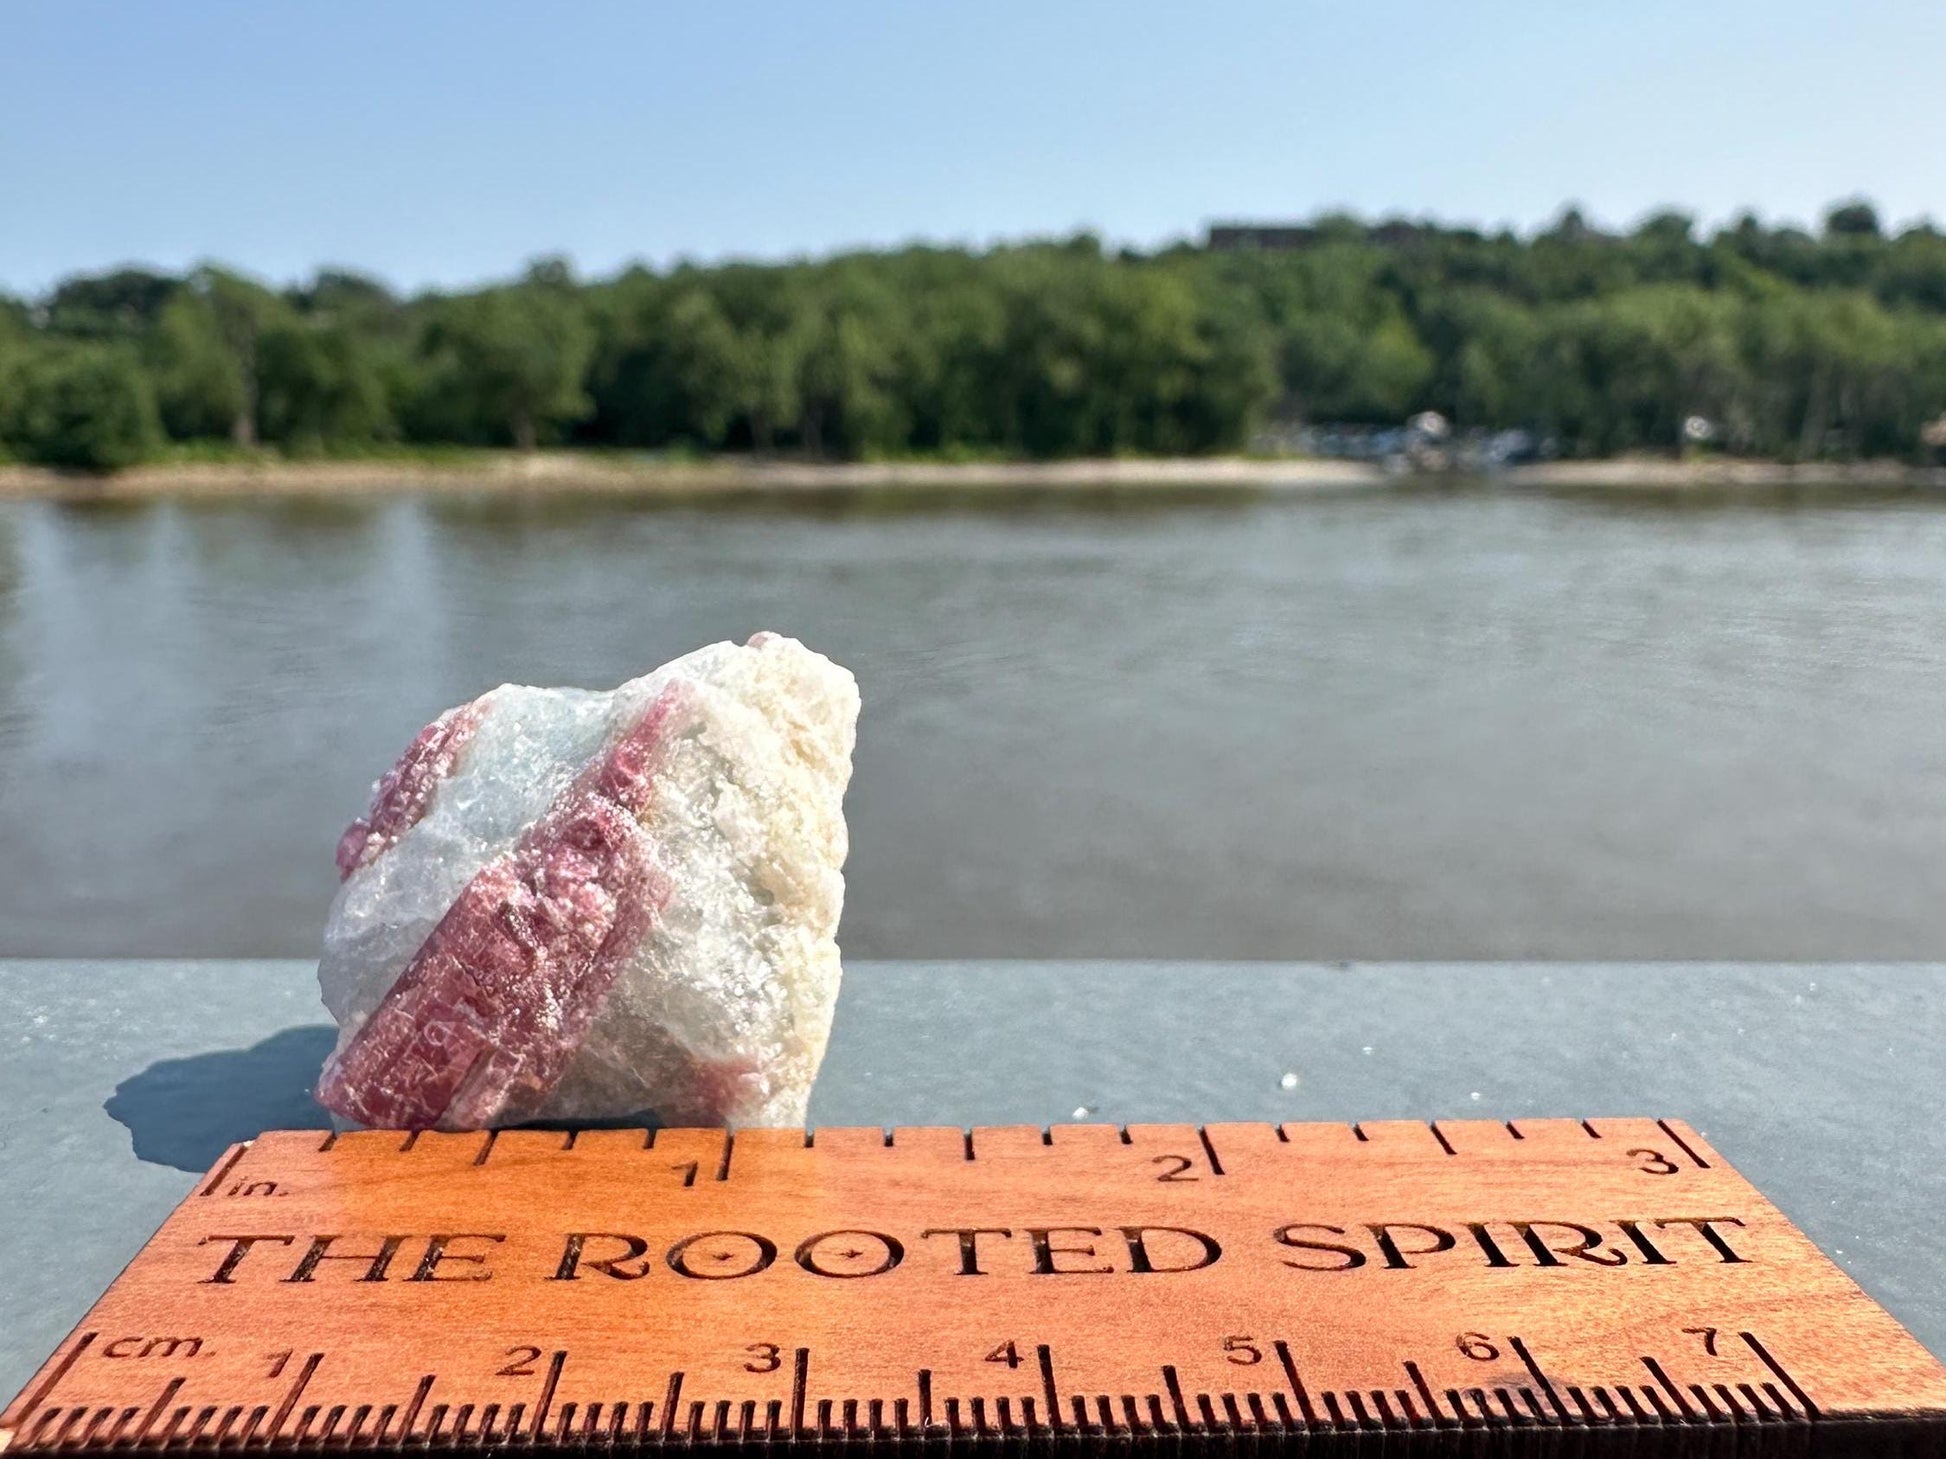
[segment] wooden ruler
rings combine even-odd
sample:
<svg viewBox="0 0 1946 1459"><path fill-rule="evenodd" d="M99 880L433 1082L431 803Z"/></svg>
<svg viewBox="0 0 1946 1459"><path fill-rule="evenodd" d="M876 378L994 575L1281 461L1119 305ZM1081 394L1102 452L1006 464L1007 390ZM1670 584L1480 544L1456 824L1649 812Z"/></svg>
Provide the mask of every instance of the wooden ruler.
<svg viewBox="0 0 1946 1459"><path fill-rule="evenodd" d="M913 1445L1075 1452L1124 1445L1349 1453L1946 1454L1946 1371L1689 1128L1675 1121L1601 1119L1419 1124L854 1129L466 1134L276 1132L234 1149L170 1218L2 1418L5 1442L19 1449L493 1446L904 1448Z"/></svg>

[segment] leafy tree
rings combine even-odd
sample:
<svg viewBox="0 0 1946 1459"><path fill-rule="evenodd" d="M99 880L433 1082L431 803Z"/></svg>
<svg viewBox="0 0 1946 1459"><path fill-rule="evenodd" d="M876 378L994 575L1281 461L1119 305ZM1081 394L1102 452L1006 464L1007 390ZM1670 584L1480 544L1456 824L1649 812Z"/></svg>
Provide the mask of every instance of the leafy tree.
<svg viewBox="0 0 1946 1459"><path fill-rule="evenodd" d="M45 345L15 371L6 435L19 456L31 462L69 469L106 472L137 463L152 449L159 435L155 405L149 383L132 353L118 346L90 344Z"/></svg>
<svg viewBox="0 0 1946 1459"><path fill-rule="evenodd" d="M340 326L291 319L268 326L258 342L259 412L265 440L308 449L389 439L395 433L385 384L368 345L355 332Z"/></svg>
<svg viewBox="0 0 1946 1459"><path fill-rule="evenodd" d="M894 450L906 439L907 421L897 391L901 363L899 347L906 330L897 299L865 270L843 266L823 273L801 294L793 331L796 345L795 396L798 441L811 455L857 455ZM748 378L759 399L768 383L756 371Z"/></svg>
<svg viewBox="0 0 1946 1459"><path fill-rule="evenodd" d="M142 344L165 427L171 437L179 440L255 438L251 380L245 378L244 364L226 336L219 315L205 294L186 288L171 298Z"/></svg>
<svg viewBox="0 0 1946 1459"><path fill-rule="evenodd" d="M138 268L125 268L103 274L71 278L58 285L46 304L46 326L50 334L86 339L135 339L153 327L167 304L183 286L179 279Z"/></svg>
<svg viewBox="0 0 1946 1459"><path fill-rule="evenodd" d="M1920 429L1946 411L1946 237L1927 224L1888 237L1869 203L1838 204L1815 233L1744 216L1706 237L1686 214L1656 213L1623 232L1604 229L1573 208L1531 237L1402 218L1319 217L1292 232L1285 251L1106 250L1092 234L988 249L913 248L776 264L685 265L583 285L563 261L542 259L505 286L402 298L379 281L336 268L279 291L212 264L181 278L134 268L70 279L29 307L0 301L0 429L11 441L34 399L36 441L62 438L51 401L93 399L123 420L108 439L141 440L141 406L124 400L132 360L169 436L318 451L393 439L533 446L543 441L852 457L907 452L1001 451L1033 456L1237 450L1263 418L1393 425L1419 409L1440 409L1468 428L1531 427L1580 452L1678 449L1686 416L1709 416L1730 449L1804 458L1921 452Z"/></svg>
<svg viewBox="0 0 1946 1459"><path fill-rule="evenodd" d="M259 344L265 332L290 317L290 308L279 296L249 278L206 264L167 298L142 343L169 435L182 439L227 437L239 446L256 446L260 436Z"/></svg>
<svg viewBox="0 0 1946 1459"><path fill-rule="evenodd" d="M321 269L308 285L288 291L286 297L295 308L307 315L375 322L388 321L399 313L399 302L385 284L372 277L345 269Z"/></svg>
<svg viewBox="0 0 1946 1459"><path fill-rule="evenodd" d="M1871 204L1861 199L1831 208L1826 214L1824 224L1827 235L1835 237L1863 237L1876 238L1880 236L1880 227L1877 212Z"/></svg>
<svg viewBox="0 0 1946 1459"><path fill-rule="evenodd" d="M0 461L8 460L13 453L15 421L24 387L31 354L40 347L32 332L28 311L16 301L0 295Z"/></svg>
<svg viewBox="0 0 1946 1459"><path fill-rule="evenodd" d="M580 419L593 408L582 384L593 349L594 337L581 305L571 290L543 278L506 288L444 300L431 315L423 350L445 396L439 407L451 429L457 427L463 439L509 440L521 450L534 450L542 435Z"/></svg>

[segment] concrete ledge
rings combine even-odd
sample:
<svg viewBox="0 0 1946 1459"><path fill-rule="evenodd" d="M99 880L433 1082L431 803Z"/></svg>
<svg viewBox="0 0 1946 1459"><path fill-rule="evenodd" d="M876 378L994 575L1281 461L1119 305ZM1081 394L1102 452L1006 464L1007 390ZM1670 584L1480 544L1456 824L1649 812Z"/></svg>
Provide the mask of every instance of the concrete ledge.
<svg viewBox="0 0 1946 1459"><path fill-rule="evenodd" d="M1123 963L869 963L852 965L812 1118L821 1125L1014 1123L1674 1115L1690 1121L1935 1353L1946 1354L1946 1267L1937 1254L1946 1202L1946 1128L1936 1108L1946 1089L1946 966L1367 965ZM0 962L0 1148L9 1174L0 1203L0 1285L9 1319L0 1335L0 1389L13 1393L225 1146L269 1128L325 1124L307 1091L332 1037L307 962Z"/></svg>

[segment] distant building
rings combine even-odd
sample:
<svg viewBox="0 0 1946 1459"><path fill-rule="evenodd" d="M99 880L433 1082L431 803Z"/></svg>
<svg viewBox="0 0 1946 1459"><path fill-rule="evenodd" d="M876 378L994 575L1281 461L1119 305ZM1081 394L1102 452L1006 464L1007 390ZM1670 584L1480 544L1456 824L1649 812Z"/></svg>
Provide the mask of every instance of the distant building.
<svg viewBox="0 0 1946 1459"><path fill-rule="evenodd" d="M1222 252L1255 251L1275 252L1303 250L1328 240L1359 239L1388 248L1404 248L1440 235L1438 226L1404 219L1390 219L1366 225L1349 216L1323 219L1325 226L1279 222L1226 222L1209 224L1206 246L1209 251Z"/></svg>
<svg viewBox="0 0 1946 1459"><path fill-rule="evenodd" d="M1207 248L1211 251L1291 251L1306 248L1316 241L1318 234L1315 228L1303 225L1251 223L1213 223L1208 227Z"/></svg>

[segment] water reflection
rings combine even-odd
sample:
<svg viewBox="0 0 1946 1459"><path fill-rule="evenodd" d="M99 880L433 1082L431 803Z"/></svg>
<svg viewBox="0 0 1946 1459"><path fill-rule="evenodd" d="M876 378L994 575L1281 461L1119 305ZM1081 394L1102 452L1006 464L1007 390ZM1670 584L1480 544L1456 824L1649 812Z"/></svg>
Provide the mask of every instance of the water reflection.
<svg viewBox="0 0 1946 1459"><path fill-rule="evenodd" d="M1945 852L1946 514L1924 495L1539 493L1440 488L1293 497L1102 491L1009 499L923 491L688 501L466 495L190 504L0 505L0 950L25 953L308 954L332 888L331 845L373 776L434 712L505 679L609 684L707 640L783 627L855 667L865 688L845 943L852 955L1936 957L1946 926L1929 874Z"/></svg>

